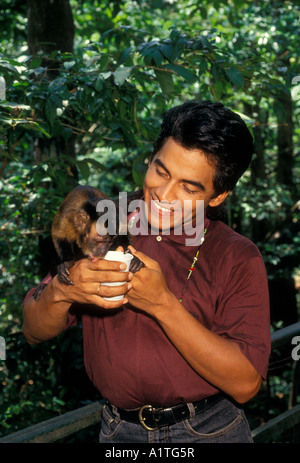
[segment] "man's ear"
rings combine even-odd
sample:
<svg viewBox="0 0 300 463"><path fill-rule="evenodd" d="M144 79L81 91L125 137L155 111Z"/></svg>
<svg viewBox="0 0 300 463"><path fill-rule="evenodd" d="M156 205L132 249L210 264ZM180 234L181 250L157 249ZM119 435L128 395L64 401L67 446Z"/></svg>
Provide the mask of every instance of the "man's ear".
<svg viewBox="0 0 300 463"><path fill-rule="evenodd" d="M211 207L215 207L218 206L225 200L229 193L229 191L226 191L217 196L212 199L211 200L208 205Z"/></svg>

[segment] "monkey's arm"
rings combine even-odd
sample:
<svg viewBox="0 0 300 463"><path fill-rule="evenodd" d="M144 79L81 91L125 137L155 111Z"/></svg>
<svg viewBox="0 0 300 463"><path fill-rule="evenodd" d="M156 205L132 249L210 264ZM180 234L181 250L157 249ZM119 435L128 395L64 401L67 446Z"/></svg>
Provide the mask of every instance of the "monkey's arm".
<svg viewBox="0 0 300 463"><path fill-rule="evenodd" d="M71 279L69 275L70 275L70 269L74 264L74 262L85 257L84 255L77 245L75 241L73 242L69 242L65 239L59 239L55 238L53 239L55 246L56 250L59 257L60 263L58 263L56 270L58 277L58 281L63 284L68 285L74 285L74 283Z"/></svg>
<svg viewBox="0 0 300 463"><path fill-rule="evenodd" d="M64 262L58 265L57 270L58 274L58 278L59 282L68 285L74 285L74 283L70 278L69 276L70 272L70 268L73 266L74 262L75 261L71 261L69 262Z"/></svg>

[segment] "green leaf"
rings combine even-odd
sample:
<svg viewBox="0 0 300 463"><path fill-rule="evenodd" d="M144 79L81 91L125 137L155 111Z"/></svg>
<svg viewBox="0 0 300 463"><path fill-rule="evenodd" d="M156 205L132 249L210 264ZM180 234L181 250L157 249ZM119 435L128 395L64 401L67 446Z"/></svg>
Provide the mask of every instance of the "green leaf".
<svg viewBox="0 0 300 463"><path fill-rule="evenodd" d="M126 61L130 54L134 49L134 47L130 47L122 51L122 52L119 58L118 57L117 65L120 66Z"/></svg>
<svg viewBox="0 0 300 463"><path fill-rule="evenodd" d="M173 48L172 43L167 43L163 42L160 46L159 48L161 53L170 61L172 60Z"/></svg>
<svg viewBox="0 0 300 463"><path fill-rule="evenodd" d="M157 48L153 48L153 50L151 54L149 54L150 62L150 64L153 59L156 66L160 66L162 63L164 59L164 57L159 49L156 47Z"/></svg>
<svg viewBox="0 0 300 463"><path fill-rule="evenodd" d="M36 68L40 66L42 62L42 59L40 58L34 58L30 61L29 66L29 68L32 69Z"/></svg>
<svg viewBox="0 0 300 463"><path fill-rule="evenodd" d="M173 71L177 74L182 77L189 83L193 83L197 81L198 79L198 77L186 68L182 66L173 64L168 64L164 67Z"/></svg>
<svg viewBox="0 0 300 463"><path fill-rule="evenodd" d="M245 1L243 0L233 0L233 3L236 9L238 9L242 8L243 5L244 7Z"/></svg>
<svg viewBox="0 0 300 463"><path fill-rule="evenodd" d="M207 10L205 6L200 6L199 4L199 11L202 19L206 19L207 17Z"/></svg>
<svg viewBox="0 0 300 463"><path fill-rule="evenodd" d="M115 84L120 86L124 84L125 80L130 76L132 69L132 67L121 67L117 68L113 74L114 74L114 80Z"/></svg>
<svg viewBox="0 0 300 463"><path fill-rule="evenodd" d="M63 64L64 68L68 70L73 67L76 63L76 61L74 60L70 61L65 61Z"/></svg>
<svg viewBox="0 0 300 463"><path fill-rule="evenodd" d="M108 68L107 67L109 60L109 56L104 54L104 55L101 56L99 60L100 70L101 71L103 71Z"/></svg>
<svg viewBox="0 0 300 463"><path fill-rule="evenodd" d="M86 161L90 164L96 169L99 171L106 171L108 170L106 166L102 163L92 158L85 158Z"/></svg>
<svg viewBox="0 0 300 463"><path fill-rule="evenodd" d="M226 84L223 80L219 79L213 79L211 83L211 92L214 97L218 100L220 100L222 97L224 93L226 88L225 84Z"/></svg>
<svg viewBox="0 0 300 463"><path fill-rule="evenodd" d="M65 88L67 81L64 77L59 77L55 79L49 84L49 90L52 92L56 92L60 90L62 89L60 88Z"/></svg>
<svg viewBox="0 0 300 463"><path fill-rule="evenodd" d="M8 101L4 102L0 102L0 106L3 107L13 109L18 108L22 110L30 110L31 108L30 106L22 104L20 104L12 102L7 102Z"/></svg>
<svg viewBox="0 0 300 463"><path fill-rule="evenodd" d="M226 71L226 73L230 79L232 83L239 87L243 87L244 83L244 79L242 73L236 68L227 68Z"/></svg>
<svg viewBox="0 0 300 463"><path fill-rule="evenodd" d="M172 75L170 72L158 70L155 70L155 74L159 83L163 93L166 94L171 94L174 90L174 84L173 80Z"/></svg>
<svg viewBox="0 0 300 463"><path fill-rule="evenodd" d="M32 129L44 134L46 137L50 138L51 136L47 131L36 122L27 120L25 119L17 119L5 118L1 117L0 119L2 123L4 123L10 125L14 127L18 125L28 125L30 130L31 129Z"/></svg>
<svg viewBox="0 0 300 463"><path fill-rule="evenodd" d="M172 62L173 62L177 60L183 51L187 43L187 41L185 37L181 36L179 36L174 44L173 43L172 58L171 57Z"/></svg>
<svg viewBox="0 0 300 463"><path fill-rule="evenodd" d="M121 120L124 119L125 119L127 111L127 103L123 100L122 99L119 101L118 108L119 106L119 111Z"/></svg>
<svg viewBox="0 0 300 463"><path fill-rule="evenodd" d="M243 119L245 123L251 125L255 124L255 119L251 118L243 113L237 111L233 111L237 114Z"/></svg>
<svg viewBox="0 0 300 463"><path fill-rule="evenodd" d="M3 68L4 68L17 74L19 74L16 68L9 63L4 61L0 61L0 69Z"/></svg>
<svg viewBox="0 0 300 463"><path fill-rule="evenodd" d="M30 126L30 128L32 128L37 131L43 134L48 138L52 137L51 136L44 128L40 126L37 122L27 121L27 125L28 123Z"/></svg>
<svg viewBox="0 0 300 463"><path fill-rule="evenodd" d="M95 83L94 86L97 91L101 91L103 87L103 80L99 75L98 78L97 78Z"/></svg>
<svg viewBox="0 0 300 463"><path fill-rule="evenodd" d="M46 102L45 107L45 113L47 118L51 125L53 125L56 115L56 106L52 103L50 99L49 98Z"/></svg>
<svg viewBox="0 0 300 463"><path fill-rule="evenodd" d="M156 66L160 66L164 59L164 56L162 51L160 51L160 46L157 40L153 40L153 41L139 45L137 49L141 54L143 56L145 64L147 65L151 65L155 64Z"/></svg>
<svg viewBox="0 0 300 463"><path fill-rule="evenodd" d="M85 160L81 160L83 161L77 161L76 164L82 176L85 180L88 180L90 173L90 169L87 161Z"/></svg>

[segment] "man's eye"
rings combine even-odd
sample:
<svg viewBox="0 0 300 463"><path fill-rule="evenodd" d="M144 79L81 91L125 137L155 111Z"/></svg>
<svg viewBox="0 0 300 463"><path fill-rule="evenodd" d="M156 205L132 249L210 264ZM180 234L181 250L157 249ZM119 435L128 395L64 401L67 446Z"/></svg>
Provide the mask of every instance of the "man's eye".
<svg viewBox="0 0 300 463"><path fill-rule="evenodd" d="M198 190L193 190L189 189L185 184L184 187L184 188L187 193L192 194L198 193Z"/></svg>
<svg viewBox="0 0 300 463"><path fill-rule="evenodd" d="M167 174L165 172L161 171L156 167L156 169L155 169L157 174L160 176L164 176Z"/></svg>

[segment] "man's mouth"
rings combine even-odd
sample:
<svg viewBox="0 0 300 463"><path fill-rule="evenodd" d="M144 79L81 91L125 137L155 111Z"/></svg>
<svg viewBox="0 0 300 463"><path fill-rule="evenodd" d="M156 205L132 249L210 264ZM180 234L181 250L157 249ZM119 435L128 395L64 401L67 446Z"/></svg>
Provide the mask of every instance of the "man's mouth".
<svg viewBox="0 0 300 463"><path fill-rule="evenodd" d="M151 203L151 209L154 206L157 210L162 212L163 213L169 213L174 212L174 209L172 208L168 208L163 206L154 200L152 200Z"/></svg>
<svg viewBox="0 0 300 463"><path fill-rule="evenodd" d="M160 202L154 199L151 199L151 209L154 213L156 211L160 214L168 214L173 215L176 213L180 212L181 208L181 204L176 201L170 203L166 202Z"/></svg>

